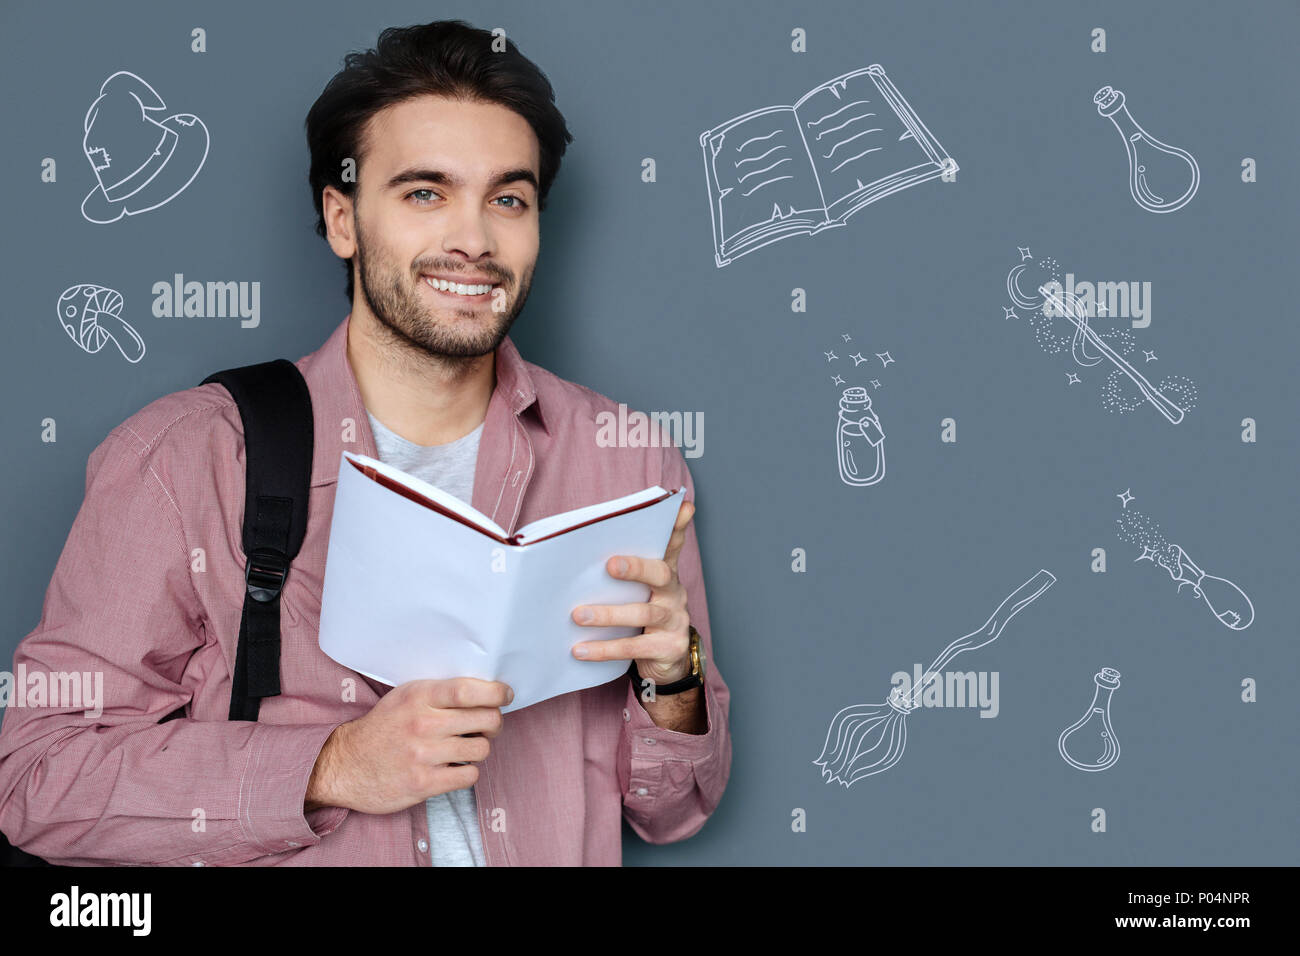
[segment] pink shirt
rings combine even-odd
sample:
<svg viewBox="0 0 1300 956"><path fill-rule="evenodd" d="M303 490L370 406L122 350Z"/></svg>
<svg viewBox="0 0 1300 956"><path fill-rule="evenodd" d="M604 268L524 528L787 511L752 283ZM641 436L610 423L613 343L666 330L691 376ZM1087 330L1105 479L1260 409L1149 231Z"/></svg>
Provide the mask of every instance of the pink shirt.
<svg viewBox="0 0 1300 956"><path fill-rule="evenodd" d="M242 427L237 407L223 386L211 384L165 395L114 428L89 457L85 498L54 571L38 625L17 648L13 672L103 672L102 716L86 716L85 706L8 706L0 733L0 828L16 846L56 863L200 865L430 865L424 801L396 814L370 815L331 806L303 813L307 781L319 751L335 726L364 715L388 688L347 670L320 651L317 639L323 577L340 453L345 449L377 457L372 433L346 351L348 316L318 350L296 361L310 389L315 416L308 531L282 591L281 696L263 699L258 723L226 720L245 584L241 532L245 490ZM711 633L694 524L678 560L690 615L707 648L707 734L692 735L656 727L626 678L509 713L474 786L486 860L489 865L619 865L622 818L649 843L670 843L696 834L719 802L730 771L729 690L712 662ZM530 521L654 486L695 488L677 447L598 447L596 413L619 409L613 401L523 360L508 337L496 352L496 383L484 424L471 504L511 532ZM157 723L188 701L189 718Z"/></svg>

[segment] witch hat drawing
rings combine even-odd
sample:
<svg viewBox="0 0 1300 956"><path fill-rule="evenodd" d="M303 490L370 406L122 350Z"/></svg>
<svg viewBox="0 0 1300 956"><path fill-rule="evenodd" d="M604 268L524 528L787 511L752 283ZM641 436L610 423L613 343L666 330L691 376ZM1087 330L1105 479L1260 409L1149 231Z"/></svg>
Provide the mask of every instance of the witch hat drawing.
<svg viewBox="0 0 1300 956"><path fill-rule="evenodd" d="M84 119L83 151L91 164L98 182L81 204L82 215L90 222L108 223L157 208L174 198L190 185L205 162L209 146L208 129L196 115L180 113L163 118L164 102L149 84L128 71L118 71L101 85L99 96L89 108Z"/></svg>

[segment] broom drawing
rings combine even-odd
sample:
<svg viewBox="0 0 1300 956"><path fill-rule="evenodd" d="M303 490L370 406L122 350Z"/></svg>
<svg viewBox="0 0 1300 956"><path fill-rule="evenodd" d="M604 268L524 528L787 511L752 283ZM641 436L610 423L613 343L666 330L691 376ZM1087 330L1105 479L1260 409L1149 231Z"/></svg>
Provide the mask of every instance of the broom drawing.
<svg viewBox="0 0 1300 956"><path fill-rule="evenodd" d="M942 670L957 654L983 647L997 639L1009 620L1056 582L1055 576L1045 570L1039 570L1035 575L1006 597L982 627L952 642L932 663L921 680L908 693L895 686L884 704L875 706L862 704L845 707L832 719L821 756L812 762L819 766L828 783L838 781L847 788L859 779L888 770L902 757L906 741L906 717L919 704L923 691L940 675Z"/></svg>

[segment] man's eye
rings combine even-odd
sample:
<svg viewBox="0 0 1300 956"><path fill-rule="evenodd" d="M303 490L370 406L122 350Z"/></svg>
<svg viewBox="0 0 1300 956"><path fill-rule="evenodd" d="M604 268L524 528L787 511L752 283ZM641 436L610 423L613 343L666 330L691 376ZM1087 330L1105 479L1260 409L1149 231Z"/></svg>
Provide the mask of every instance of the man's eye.
<svg viewBox="0 0 1300 956"><path fill-rule="evenodd" d="M406 195L408 199L414 198L417 206L429 205L438 194L430 188L421 188L412 191ZM513 196L504 196L497 199L510 200L512 204L504 208L521 209L527 208L527 204L521 197ZM419 198L425 194L431 198L425 199Z"/></svg>

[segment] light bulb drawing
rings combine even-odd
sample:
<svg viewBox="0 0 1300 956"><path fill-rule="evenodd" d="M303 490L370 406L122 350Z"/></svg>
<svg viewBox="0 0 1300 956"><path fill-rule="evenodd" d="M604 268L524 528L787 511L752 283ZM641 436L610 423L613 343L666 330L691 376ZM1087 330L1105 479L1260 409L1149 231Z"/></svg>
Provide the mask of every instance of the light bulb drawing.
<svg viewBox="0 0 1300 956"><path fill-rule="evenodd" d="M1091 772L1103 771L1113 766L1120 757L1120 745L1114 731L1110 713L1112 693L1120 686L1120 673L1112 668L1104 667L1094 677L1095 689L1092 702L1081 718L1062 732L1058 739L1058 749L1065 762L1078 769Z"/></svg>
<svg viewBox="0 0 1300 956"><path fill-rule="evenodd" d="M1143 550L1134 562L1146 560L1165 569L1177 584L1177 592L1181 593L1184 587L1191 587L1191 595L1203 602L1212 615L1221 623L1233 630L1244 630L1253 623L1255 613L1252 602L1239 586L1226 578L1207 574L1190 558L1181 546L1170 544L1161 531L1158 524L1141 511L1126 508L1116 523L1119 527L1118 535L1121 539L1140 546Z"/></svg>
<svg viewBox="0 0 1300 956"><path fill-rule="evenodd" d="M1099 114L1111 120L1124 142L1129 168L1129 187L1133 199L1142 208L1155 213L1167 213L1182 208L1194 197L1199 185L1199 168L1193 156L1183 149L1171 146L1155 138L1136 122L1127 108L1123 92L1104 85L1093 97Z"/></svg>
<svg viewBox="0 0 1300 956"><path fill-rule="evenodd" d="M906 746L906 716L920 704L924 690L937 679L949 661L958 654L983 647L997 639L1010 619L1055 583L1055 575L1040 569L1036 574L1005 598L983 626L949 644L908 692L895 685L884 704L878 705L859 704L843 708L832 718L821 755L813 763L819 766L827 783L838 781L847 788L861 778L883 772L898 762Z"/></svg>
<svg viewBox="0 0 1300 956"><path fill-rule="evenodd" d="M878 417L872 409L872 401L865 388L856 386L844 389L840 400L836 435L838 468L841 480L846 484L857 486L867 486L877 484L885 476L884 434ZM874 469L871 463L874 458Z"/></svg>
<svg viewBox="0 0 1300 956"><path fill-rule="evenodd" d="M1014 305L1029 312L1029 321L1041 349L1048 354L1058 354L1068 347L1075 365L1088 370L1108 360L1112 367L1101 388L1102 405L1110 412L1124 414L1149 403L1172 424L1179 424L1195 404L1198 392L1195 382L1182 375L1167 375L1154 384L1125 357L1136 349L1136 339L1128 327L1097 331L1089 324L1095 306L1060 285L1060 263L1052 257L1037 259L1025 252L1021 262L1011 268L1006 279L1007 294ZM1082 379L1072 373L1069 380L1072 385ZM1013 308L1007 318L1019 317Z"/></svg>

